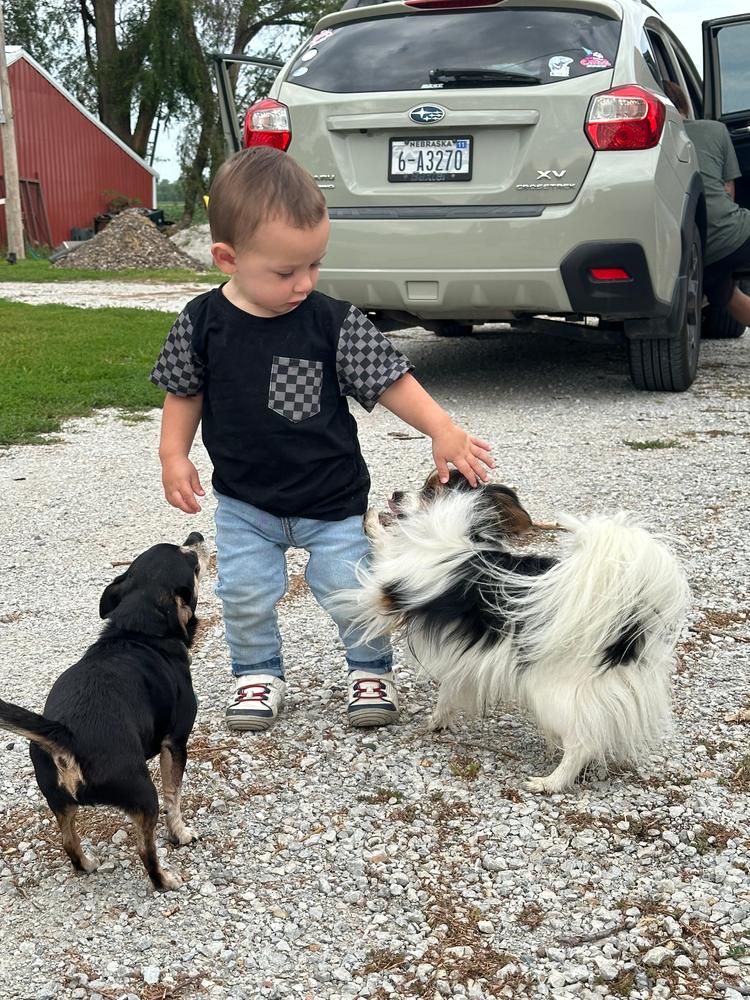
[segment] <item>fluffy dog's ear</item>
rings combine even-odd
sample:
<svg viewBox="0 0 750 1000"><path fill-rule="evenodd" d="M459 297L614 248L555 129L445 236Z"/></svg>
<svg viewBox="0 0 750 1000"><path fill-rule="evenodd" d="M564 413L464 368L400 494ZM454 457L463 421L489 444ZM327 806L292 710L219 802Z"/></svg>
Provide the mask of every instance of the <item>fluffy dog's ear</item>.
<svg viewBox="0 0 750 1000"><path fill-rule="evenodd" d="M127 589L124 585L128 574L125 572L116 578L105 588L100 599L99 610L100 618L105 619L109 617L119 604L125 594Z"/></svg>
<svg viewBox="0 0 750 1000"><path fill-rule="evenodd" d="M444 490L471 490L472 488L461 472L456 469L450 469L447 483L440 482L440 476L437 470L433 470L427 478L422 489L422 496L428 499L432 499L438 493Z"/></svg>
<svg viewBox="0 0 750 1000"><path fill-rule="evenodd" d="M497 521L499 529L504 535L519 535L524 533L532 527L532 519L520 502L515 492L507 487L495 484L487 484L483 491L483 497L490 504Z"/></svg>

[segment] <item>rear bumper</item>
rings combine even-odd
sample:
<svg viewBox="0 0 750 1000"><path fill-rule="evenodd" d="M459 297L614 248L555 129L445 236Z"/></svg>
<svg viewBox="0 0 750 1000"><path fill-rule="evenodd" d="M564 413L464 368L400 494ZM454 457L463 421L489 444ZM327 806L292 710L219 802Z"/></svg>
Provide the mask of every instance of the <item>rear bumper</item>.
<svg viewBox="0 0 750 1000"><path fill-rule="evenodd" d="M319 284L320 290L373 311L405 313L425 321L447 319L479 322L506 319L518 313L559 315L577 313L622 319L657 317L669 314L680 269L682 244L681 229L685 183L661 157L659 148L631 153L596 154L585 183L574 202L562 205L515 206L513 213L493 214L486 206L474 217L456 207L435 204L410 215L405 205L380 216L372 205L361 211L332 207L331 237ZM591 286L584 277L588 263L597 266L624 266L633 279L616 287Z"/></svg>
<svg viewBox="0 0 750 1000"><path fill-rule="evenodd" d="M378 311L401 311L425 320L451 319L484 322L508 319L519 313L596 315L606 319L623 319L668 316L672 303L658 298L655 292L644 248L637 243L611 244L595 242L582 245L569 252L559 266L527 268L440 269L414 268L398 272L375 269L325 269L321 274L318 289L332 296L354 302L363 309ZM630 275L627 281L594 281L589 272L591 267L621 267Z"/></svg>
<svg viewBox="0 0 750 1000"><path fill-rule="evenodd" d="M643 247L637 243L620 243L592 242L580 245L570 252L561 263L560 270L572 312L603 317L609 319L644 317L658 318L668 316L673 303L660 301L655 294L647 260ZM592 274L592 269L619 269L629 276L625 279L609 280L596 279Z"/></svg>

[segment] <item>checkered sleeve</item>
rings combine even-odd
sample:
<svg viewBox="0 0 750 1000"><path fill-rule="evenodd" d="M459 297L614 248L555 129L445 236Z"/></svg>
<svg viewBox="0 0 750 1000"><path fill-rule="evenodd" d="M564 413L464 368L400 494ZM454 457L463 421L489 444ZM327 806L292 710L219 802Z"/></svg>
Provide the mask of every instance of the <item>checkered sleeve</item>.
<svg viewBox="0 0 750 1000"><path fill-rule="evenodd" d="M337 374L341 394L354 397L369 412L373 409L379 398L387 388L405 374L413 370L413 366L405 356L397 350L388 338L355 306L351 306L342 324L339 336L337 355Z"/></svg>
<svg viewBox="0 0 750 1000"><path fill-rule="evenodd" d="M168 335L150 377L156 385L178 396L193 396L199 394L203 388L204 364L194 353L192 344L194 328L188 312L184 310L178 317Z"/></svg>

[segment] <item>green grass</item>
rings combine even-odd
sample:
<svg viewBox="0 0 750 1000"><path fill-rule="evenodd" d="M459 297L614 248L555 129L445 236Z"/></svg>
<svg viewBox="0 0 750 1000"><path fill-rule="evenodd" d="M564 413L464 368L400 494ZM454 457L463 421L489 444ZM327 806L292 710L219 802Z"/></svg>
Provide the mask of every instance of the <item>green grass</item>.
<svg viewBox="0 0 750 1000"><path fill-rule="evenodd" d="M627 440L622 441L624 444L634 450L655 450L679 447L679 442L673 439L652 439L643 441Z"/></svg>
<svg viewBox="0 0 750 1000"><path fill-rule="evenodd" d="M114 407L133 412L161 406L164 394L149 382L149 375L172 321L167 313L135 309L79 309L61 305L37 306L0 300L0 328L3 332L0 368L3 402L0 408L0 446L38 442L40 434L56 432L66 418L84 416L99 408Z"/></svg>
<svg viewBox="0 0 750 1000"><path fill-rule="evenodd" d="M119 271L110 271L76 268L56 268L44 259L27 259L10 266L3 257L0 261L0 282L66 282L78 280L98 280L132 282L144 282L153 281L173 283L182 282L204 282L216 284L221 280L221 273L215 268L208 272L199 273L186 269L177 268L165 269L131 269Z"/></svg>
<svg viewBox="0 0 750 1000"><path fill-rule="evenodd" d="M164 211L165 220L172 222L176 222L182 217L183 206L182 202L165 201L159 200L157 207ZM202 197L200 197L197 202L193 214L192 225L204 224L208 221L206 209Z"/></svg>

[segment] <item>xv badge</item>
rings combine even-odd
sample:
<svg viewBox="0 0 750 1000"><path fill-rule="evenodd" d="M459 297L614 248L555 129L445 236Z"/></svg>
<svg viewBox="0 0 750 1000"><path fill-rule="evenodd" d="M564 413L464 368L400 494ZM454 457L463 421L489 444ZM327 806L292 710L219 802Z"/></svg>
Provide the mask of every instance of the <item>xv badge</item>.
<svg viewBox="0 0 750 1000"><path fill-rule="evenodd" d="M562 170L537 170L537 180L545 179L549 180L553 177L560 179L565 176L567 171L564 169Z"/></svg>

